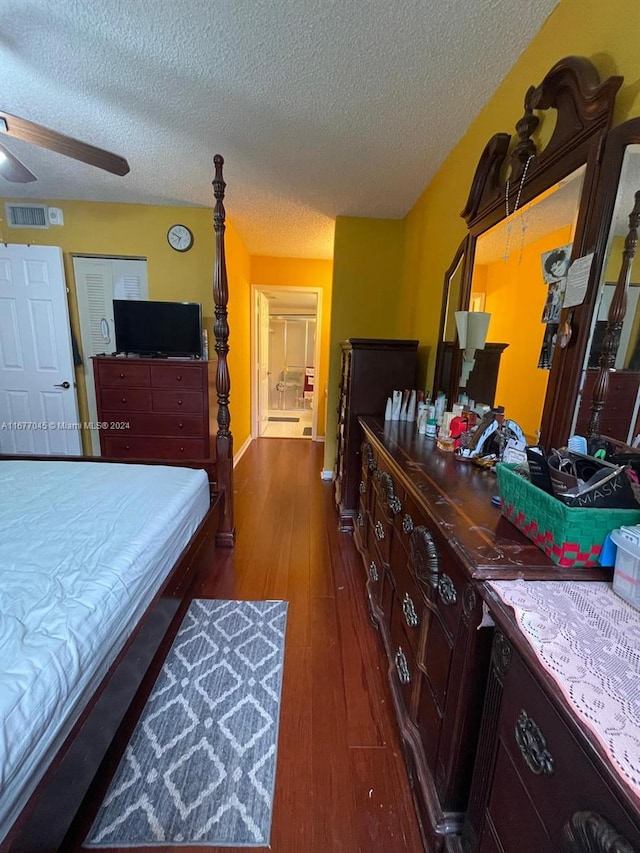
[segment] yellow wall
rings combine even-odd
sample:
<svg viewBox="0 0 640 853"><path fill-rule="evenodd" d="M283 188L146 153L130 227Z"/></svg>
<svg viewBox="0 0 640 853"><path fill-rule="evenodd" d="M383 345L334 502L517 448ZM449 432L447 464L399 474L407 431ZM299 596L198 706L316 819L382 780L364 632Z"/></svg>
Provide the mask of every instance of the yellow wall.
<svg viewBox="0 0 640 853"><path fill-rule="evenodd" d="M201 302L212 345L214 232L212 209L50 200L42 199L37 202L62 208L65 225L44 230L8 228L3 220L0 229L0 239L10 243L61 246L63 253L66 277L70 292L69 303L72 325L79 341L80 337L72 254L90 254L146 257L148 265L149 295L152 299ZM230 222L226 225L226 255L229 281L230 369L232 384L230 399L235 447L240 446L250 434L250 408L244 388L249 388L249 329L247 320L249 300L249 255ZM187 225L194 234L194 247L186 253L178 253L169 246L166 237L169 227L177 222ZM76 371L81 420L88 420L83 370L92 369L89 363ZM1 204L12 199L2 197Z"/></svg>
<svg viewBox="0 0 640 853"><path fill-rule="evenodd" d="M322 290L322 313L320 319L321 336L320 347L320 361L316 371L316 386L321 392L318 396L318 415L317 422L318 436L324 436L326 416L326 394L329 358L329 344L331 328L332 279L333 265L331 260L251 256L251 281L253 285L285 287L312 287Z"/></svg>
<svg viewBox="0 0 640 853"><path fill-rule="evenodd" d="M624 75L625 81L617 96L614 118L614 125L640 113L640 53L637 46L640 17L639 0L561 0L485 106L471 122L467 131L456 145L404 220L404 242L400 260L389 279L388 271L371 269L367 299L375 301L377 292L396 326L385 333L421 340L419 381L430 387L434 370L444 273L466 233L466 226L459 214L465 205L476 165L487 142L498 131L514 133L515 122L522 116L524 96L529 86L538 84L552 66L562 57L573 54L586 56L593 61L603 78L615 74ZM334 357L338 340L352 335L375 336L380 332L376 316L370 318L368 306L357 305L362 289L347 276L341 276L340 287L351 288L351 295L338 292L338 272L343 266L343 252L351 261L359 246L375 247L376 238L391 240L397 224L375 220L359 220L358 239L340 239L338 219L335 248L334 305L349 306L350 316L334 309L334 317L341 320L331 340L332 363L330 389L337 379ZM389 294L402 301L400 309L389 304ZM547 122L541 138L544 144L551 123ZM325 453L325 467L332 467L334 461ZM327 436L336 432L328 421ZM335 419L331 402L328 417Z"/></svg>
<svg viewBox="0 0 640 853"><path fill-rule="evenodd" d="M352 337L392 338L407 337L403 332L403 320L407 307L401 291L400 271L402 259L404 223L398 220L368 219L338 216L335 230L329 373L327 400L327 425L324 462L324 470L332 470L335 462L336 440L336 414L340 373L340 341Z"/></svg>

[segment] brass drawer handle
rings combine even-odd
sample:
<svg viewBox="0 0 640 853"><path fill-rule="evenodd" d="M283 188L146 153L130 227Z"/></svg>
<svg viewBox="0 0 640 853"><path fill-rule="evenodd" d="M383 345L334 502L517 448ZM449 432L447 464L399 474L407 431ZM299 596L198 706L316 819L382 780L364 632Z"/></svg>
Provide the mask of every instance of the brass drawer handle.
<svg viewBox="0 0 640 853"><path fill-rule="evenodd" d="M374 526L375 534L378 540L383 540L385 537L384 527L380 521L377 521Z"/></svg>
<svg viewBox="0 0 640 853"><path fill-rule="evenodd" d="M554 760L547 748L545 739L540 729L533 719L522 709L518 717L515 728L515 738L526 764L535 775L552 775L554 771Z"/></svg>
<svg viewBox="0 0 640 853"><path fill-rule="evenodd" d="M371 561L369 568L369 577L372 582L377 582L379 579L379 575L377 567L374 561Z"/></svg>
<svg viewBox="0 0 640 853"><path fill-rule="evenodd" d="M405 514L402 520L402 528L403 532L410 536L414 528L414 523L412 518L409 514Z"/></svg>
<svg viewBox="0 0 640 853"><path fill-rule="evenodd" d="M419 623L419 619L415 609L414 603L408 593L406 592L402 603L402 607L406 623L409 627L413 628L417 627Z"/></svg>
<svg viewBox="0 0 640 853"><path fill-rule="evenodd" d="M439 558L437 548L433 537L424 525L419 525L412 530L410 536L410 550L413 569L418 580L424 583L428 583L434 590L439 588Z"/></svg>
<svg viewBox="0 0 640 853"><path fill-rule="evenodd" d="M399 679L403 684L407 684L411 681L411 677L406 658L400 646L395 655L395 663Z"/></svg>
<svg viewBox="0 0 640 853"><path fill-rule="evenodd" d="M449 575L443 574L438 581L438 590L440 597L444 604L449 606L457 604L457 594L455 586Z"/></svg>

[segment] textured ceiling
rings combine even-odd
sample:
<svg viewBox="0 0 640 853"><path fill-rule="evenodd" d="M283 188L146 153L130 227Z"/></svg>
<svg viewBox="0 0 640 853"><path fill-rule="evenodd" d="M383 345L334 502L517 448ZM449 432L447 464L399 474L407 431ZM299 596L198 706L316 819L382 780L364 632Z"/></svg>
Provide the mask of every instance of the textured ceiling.
<svg viewBox="0 0 640 853"><path fill-rule="evenodd" d="M251 254L331 258L335 216L404 217L449 152L556 5L558 0L287 0L19 0L2 0L0 7L0 108L126 157L132 169L123 179L16 140L5 143L40 179L32 185L0 183L4 197L134 202L158 205L212 206L213 154L224 155L228 214Z"/></svg>

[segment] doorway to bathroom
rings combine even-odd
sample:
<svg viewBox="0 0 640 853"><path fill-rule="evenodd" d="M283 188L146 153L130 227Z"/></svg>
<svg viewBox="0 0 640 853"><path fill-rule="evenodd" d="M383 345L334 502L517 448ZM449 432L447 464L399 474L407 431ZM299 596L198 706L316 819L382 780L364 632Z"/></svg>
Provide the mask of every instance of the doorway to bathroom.
<svg viewBox="0 0 640 853"><path fill-rule="evenodd" d="M321 302L322 291L318 288L261 286L253 285L252 350L254 354L253 413L253 435L257 437L278 437L315 439L317 432L317 393L316 371L319 357Z"/></svg>

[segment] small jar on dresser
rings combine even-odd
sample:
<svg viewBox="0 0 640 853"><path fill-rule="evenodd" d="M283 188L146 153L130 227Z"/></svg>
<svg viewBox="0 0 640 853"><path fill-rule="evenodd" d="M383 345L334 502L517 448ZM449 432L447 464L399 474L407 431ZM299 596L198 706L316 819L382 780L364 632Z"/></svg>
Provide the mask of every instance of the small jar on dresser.
<svg viewBox="0 0 640 853"><path fill-rule="evenodd" d="M210 457L209 374L211 361L111 357L93 358L101 453L114 459L205 459Z"/></svg>
<svg viewBox="0 0 640 853"><path fill-rule="evenodd" d="M337 414L337 445L334 475L335 501L339 515L341 530L353 529L359 498L358 486L360 481L362 433L358 423L358 415L383 415L387 399L394 390L415 389L418 340L410 340L351 338L341 342L341 373Z"/></svg>

